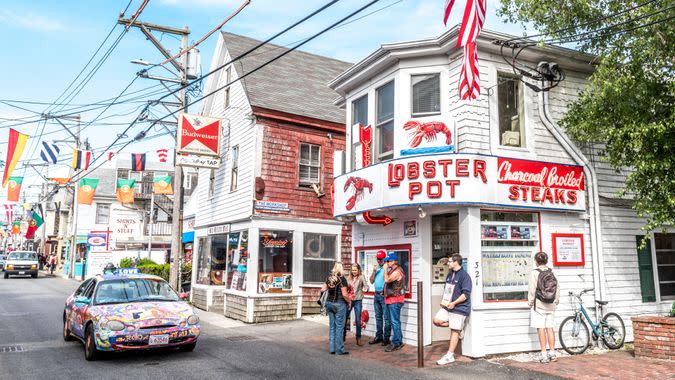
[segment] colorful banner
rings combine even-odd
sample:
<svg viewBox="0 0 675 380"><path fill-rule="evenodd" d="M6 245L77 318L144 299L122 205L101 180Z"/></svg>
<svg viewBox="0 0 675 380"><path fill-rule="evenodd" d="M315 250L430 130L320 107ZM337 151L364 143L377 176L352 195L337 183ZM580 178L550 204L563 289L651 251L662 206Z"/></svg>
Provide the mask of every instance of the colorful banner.
<svg viewBox="0 0 675 380"><path fill-rule="evenodd" d="M44 221L39 212L35 211L33 214L33 219L35 222L36 227L39 228L43 223L44 225Z"/></svg>
<svg viewBox="0 0 675 380"><path fill-rule="evenodd" d="M131 179L117 179L117 186L116 197L119 202L124 203L134 203L134 192L135 180Z"/></svg>
<svg viewBox="0 0 675 380"><path fill-rule="evenodd" d="M3 188L7 186L10 177L16 165L21 157L27 141L28 136L10 128L6 159L2 185Z"/></svg>
<svg viewBox="0 0 675 380"><path fill-rule="evenodd" d="M131 156L131 170L133 171L142 172L140 171L145 171L146 161L146 154L144 153L132 153Z"/></svg>
<svg viewBox="0 0 675 380"><path fill-rule="evenodd" d="M78 204L91 205L100 179L88 178L82 178L79 183L78 198Z"/></svg>
<svg viewBox="0 0 675 380"><path fill-rule="evenodd" d="M21 226L21 222L19 221L14 221L12 224L11 234L18 235L20 232Z"/></svg>
<svg viewBox="0 0 675 380"><path fill-rule="evenodd" d="M172 177L168 175L164 176L158 176L154 177L153 184L153 190L155 194L166 194L168 195L173 194L173 191L171 183L172 181Z"/></svg>
<svg viewBox="0 0 675 380"><path fill-rule="evenodd" d="M91 158L91 152L89 151L74 149L73 153L73 157L71 165L73 169L77 170L82 169L87 170L89 166Z"/></svg>
<svg viewBox="0 0 675 380"><path fill-rule="evenodd" d="M26 239L33 239L35 235L35 233L38 228L35 220L34 219L30 219L28 223L28 227L26 231L26 236L25 234Z"/></svg>
<svg viewBox="0 0 675 380"><path fill-rule="evenodd" d="M13 202L18 202L20 197L22 182L24 177L10 177L8 183L8 192L7 197L8 201Z"/></svg>

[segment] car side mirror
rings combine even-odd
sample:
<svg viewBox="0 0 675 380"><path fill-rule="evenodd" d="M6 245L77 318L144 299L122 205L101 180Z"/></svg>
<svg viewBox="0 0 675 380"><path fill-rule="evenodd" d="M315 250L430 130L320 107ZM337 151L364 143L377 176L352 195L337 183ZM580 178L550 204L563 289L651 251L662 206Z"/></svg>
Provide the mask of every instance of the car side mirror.
<svg viewBox="0 0 675 380"><path fill-rule="evenodd" d="M179 297L181 300L185 300L189 299L189 293L183 292L182 291L179 295Z"/></svg>
<svg viewBox="0 0 675 380"><path fill-rule="evenodd" d="M91 303L91 299L81 296L77 296L74 301L77 304L84 305L88 305Z"/></svg>

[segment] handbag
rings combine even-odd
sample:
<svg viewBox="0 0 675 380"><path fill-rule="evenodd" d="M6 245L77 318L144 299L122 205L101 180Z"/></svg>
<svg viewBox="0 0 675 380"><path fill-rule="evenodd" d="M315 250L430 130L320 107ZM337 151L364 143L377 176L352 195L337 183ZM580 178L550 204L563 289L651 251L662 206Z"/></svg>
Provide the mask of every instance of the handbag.
<svg viewBox="0 0 675 380"><path fill-rule="evenodd" d="M322 292L321 292L318 301L317 299L317 303L320 307L320 314L322 315L326 315L327 313L326 308L326 304L328 296L328 291L324 291Z"/></svg>

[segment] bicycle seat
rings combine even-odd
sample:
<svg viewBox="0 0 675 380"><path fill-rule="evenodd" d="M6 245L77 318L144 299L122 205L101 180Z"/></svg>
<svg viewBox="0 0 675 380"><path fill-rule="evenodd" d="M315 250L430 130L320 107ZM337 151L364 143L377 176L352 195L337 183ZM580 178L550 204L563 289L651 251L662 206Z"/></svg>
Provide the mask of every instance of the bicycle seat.
<svg viewBox="0 0 675 380"><path fill-rule="evenodd" d="M596 303L600 305L606 305L610 302L609 301L595 300Z"/></svg>

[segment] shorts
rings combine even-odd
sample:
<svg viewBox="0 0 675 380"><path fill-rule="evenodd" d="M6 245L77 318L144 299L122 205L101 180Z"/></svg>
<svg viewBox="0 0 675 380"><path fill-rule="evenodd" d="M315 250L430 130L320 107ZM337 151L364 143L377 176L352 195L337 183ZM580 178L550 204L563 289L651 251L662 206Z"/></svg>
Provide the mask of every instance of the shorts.
<svg viewBox="0 0 675 380"><path fill-rule="evenodd" d="M441 308L436 314L434 318L446 322L450 325L448 327L453 330L462 331L464 329L467 316L461 314L453 313L443 308Z"/></svg>
<svg viewBox="0 0 675 380"><path fill-rule="evenodd" d="M554 313L541 313L537 311L536 312L533 307L531 310L531 321L530 326L533 328L555 328Z"/></svg>

